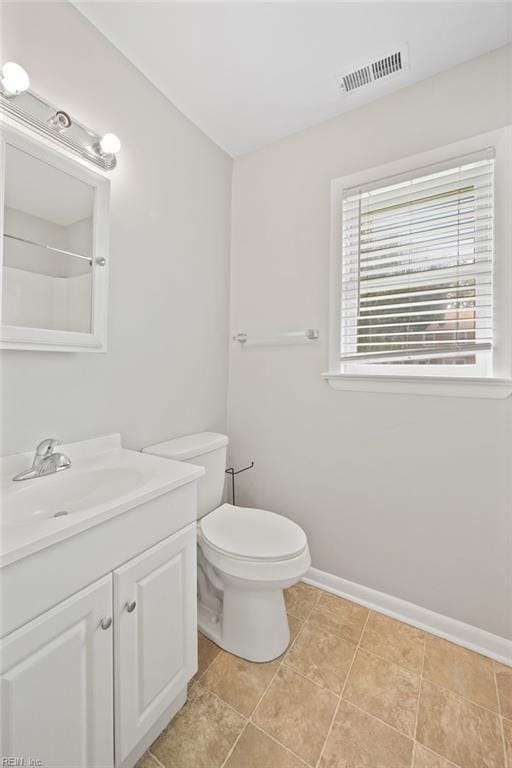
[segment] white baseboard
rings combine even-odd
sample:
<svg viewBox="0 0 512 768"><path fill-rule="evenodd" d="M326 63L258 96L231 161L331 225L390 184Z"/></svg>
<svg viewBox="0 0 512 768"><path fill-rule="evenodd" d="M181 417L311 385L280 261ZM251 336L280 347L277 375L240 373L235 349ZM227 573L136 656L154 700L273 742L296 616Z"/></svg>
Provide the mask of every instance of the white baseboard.
<svg viewBox="0 0 512 768"><path fill-rule="evenodd" d="M388 594L364 586L311 567L303 580L307 583L375 610L482 654L506 665L512 666L512 641L493 634L474 626L432 611Z"/></svg>

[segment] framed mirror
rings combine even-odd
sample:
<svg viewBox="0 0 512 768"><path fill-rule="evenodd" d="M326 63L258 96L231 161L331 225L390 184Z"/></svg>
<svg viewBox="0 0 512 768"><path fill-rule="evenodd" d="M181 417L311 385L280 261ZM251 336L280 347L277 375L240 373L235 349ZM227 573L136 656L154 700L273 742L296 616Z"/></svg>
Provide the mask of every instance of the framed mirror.
<svg viewBox="0 0 512 768"><path fill-rule="evenodd" d="M108 274L108 229L109 181L103 174L60 149L13 127L4 127L1 136L1 166L2 170L0 207L1 241L0 346L5 349L21 349L67 351L106 351Z"/></svg>

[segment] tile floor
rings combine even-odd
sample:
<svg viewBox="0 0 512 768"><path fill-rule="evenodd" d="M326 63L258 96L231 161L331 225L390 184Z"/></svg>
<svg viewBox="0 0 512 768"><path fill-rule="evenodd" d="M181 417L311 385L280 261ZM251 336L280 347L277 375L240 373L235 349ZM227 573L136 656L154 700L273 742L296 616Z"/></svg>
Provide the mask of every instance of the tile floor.
<svg viewBox="0 0 512 768"><path fill-rule="evenodd" d="M199 634L199 670L191 684L187 704L139 762L138 768L365 768L512 768L512 669L412 627L300 582L285 593L292 637L289 649L277 660L262 664L249 663L227 653Z"/></svg>

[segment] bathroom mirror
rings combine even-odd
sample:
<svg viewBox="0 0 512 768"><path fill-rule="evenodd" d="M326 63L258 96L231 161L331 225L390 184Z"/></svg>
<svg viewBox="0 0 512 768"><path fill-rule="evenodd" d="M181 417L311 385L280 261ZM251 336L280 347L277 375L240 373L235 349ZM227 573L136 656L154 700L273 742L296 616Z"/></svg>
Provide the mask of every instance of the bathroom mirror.
<svg viewBox="0 0 512 768"><path fill-rule="evenodd" d="M102 174L57 148L14 128L2 129L2 177L1 344L4 349L48 349L64 351L106 351L107 284L108 262L108 202L109 182Z"/></svg>

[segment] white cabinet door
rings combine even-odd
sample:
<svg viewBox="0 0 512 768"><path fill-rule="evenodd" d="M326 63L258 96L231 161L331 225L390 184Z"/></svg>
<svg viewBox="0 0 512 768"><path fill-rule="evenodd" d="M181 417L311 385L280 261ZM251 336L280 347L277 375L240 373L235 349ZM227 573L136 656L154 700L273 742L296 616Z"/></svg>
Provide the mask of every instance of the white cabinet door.
<svg viewBox="0 0 512 768"><path fill-rule="evenodd" d="M122 762L148 730L165 711L196 671L197 665L196 614L196 527L195 523L158 544L114 572L115 660L116 728L116 761Z"/></svg>
<svg viewBox="0 0 512 768"><path fill-rule="evenodd" d="M112 578L108 575L9 635L0 644L2 722L0 752L2 758L24 758L24 765L41 765L45 768L110 768L113 764L113 624L104 630L99 623L112 616Z"/></svg>

